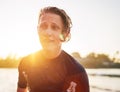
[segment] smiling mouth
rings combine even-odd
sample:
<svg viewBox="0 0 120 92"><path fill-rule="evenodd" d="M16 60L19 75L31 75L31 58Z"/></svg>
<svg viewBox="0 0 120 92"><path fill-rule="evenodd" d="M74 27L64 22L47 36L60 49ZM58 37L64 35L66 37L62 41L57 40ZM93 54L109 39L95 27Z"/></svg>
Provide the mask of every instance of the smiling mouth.
<svg viewBox="0 0 120 92"><path fill-rule="evenodd" d="M47 44L52 43L54 42L54 40L48 39L44 39L41 41Z"/></svg>

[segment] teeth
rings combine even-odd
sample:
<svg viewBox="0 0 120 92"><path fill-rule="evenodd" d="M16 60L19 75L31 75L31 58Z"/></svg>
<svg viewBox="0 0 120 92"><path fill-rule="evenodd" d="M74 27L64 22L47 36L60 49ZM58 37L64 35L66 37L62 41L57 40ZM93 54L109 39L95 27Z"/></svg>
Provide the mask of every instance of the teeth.
<svg viewBox="0 0 120 92"><path fill-rule="evenodd" d="M55 40L53 38L49 38L43 37L40 39L46 42L53 42Z"/></svg>

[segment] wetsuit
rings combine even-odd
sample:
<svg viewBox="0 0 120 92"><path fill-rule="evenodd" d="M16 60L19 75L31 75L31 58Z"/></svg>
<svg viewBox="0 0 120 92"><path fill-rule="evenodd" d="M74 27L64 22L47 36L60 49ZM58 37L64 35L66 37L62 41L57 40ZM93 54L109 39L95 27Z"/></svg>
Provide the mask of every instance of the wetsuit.
<svg viewBox="0 0 120 92"><path fill-rule="evenodd" d="M40 51L39 51L35 53L27 56L22 59L20 63L18 68L19 72L18 85L19 88L24 88L29 87L29 91L32 92L89 92L89 86L88 77L84 68L71 56L64 51L62 51L60 55L56 58L52 59L45 59L42 55Z"/></svg>

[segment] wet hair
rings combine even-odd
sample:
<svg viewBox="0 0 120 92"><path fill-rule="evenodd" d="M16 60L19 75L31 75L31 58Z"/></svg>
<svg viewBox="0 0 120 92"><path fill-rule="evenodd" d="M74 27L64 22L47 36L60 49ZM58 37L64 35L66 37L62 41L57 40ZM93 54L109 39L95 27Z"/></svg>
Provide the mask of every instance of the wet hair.
<svg viewBox="0 0 120 92"><path fill-rule="evenodd" d="M70 18L64 10L56 7L47 6L49 7L46 7L42 9L41 10L39 15L38 24L41 17L44 13L51 13L56 14L60 16L62 20L64 28L62 32L65 33L70 33L71 25L72 27L72 22Z"/></svg>

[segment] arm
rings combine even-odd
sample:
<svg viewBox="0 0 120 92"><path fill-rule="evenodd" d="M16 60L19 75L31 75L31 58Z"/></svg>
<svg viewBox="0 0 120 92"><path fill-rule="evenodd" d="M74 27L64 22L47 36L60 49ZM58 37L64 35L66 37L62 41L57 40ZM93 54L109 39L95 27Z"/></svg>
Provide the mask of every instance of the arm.
<svg viewBox="0 0 120 92"><path fill-rule="evenodd" d="M25 64L21 63L23 62L21 61L18 68L18 81L17 88L17 92L29 92L27 86L27 82L25 74L25 68L24 70L25 65L24 67Z"/></svg>

